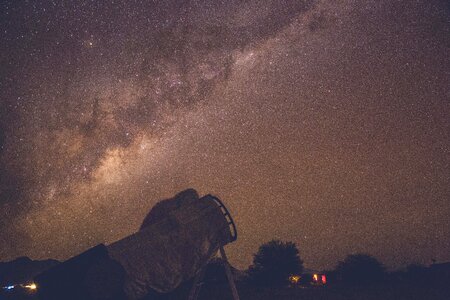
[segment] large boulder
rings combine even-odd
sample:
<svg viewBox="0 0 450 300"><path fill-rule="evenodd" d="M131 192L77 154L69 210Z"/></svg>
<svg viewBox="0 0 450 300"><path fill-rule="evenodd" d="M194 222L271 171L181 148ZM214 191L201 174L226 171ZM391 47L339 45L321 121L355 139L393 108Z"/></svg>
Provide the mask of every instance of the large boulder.
<svg viewBox="0 0 450 300"><path fill-rule="evenodd" d="M47 300L104 300L123 299L136 300L150 294L167 293L176 289L180 284L193 278L200 270L215 254L219 248L235 240L236 236L235 230L231 224L231 218L219 200L213 196L209 195L200 198L195 190L189 189L178 194L172 198L163 200L155 205L144 220L139 231L123 239L109 245L100 244L35 277L37 283L40 297Z"/></svg>
<svg viewBox="0 0 450 300"><path fill-rule="evenodd" d="M126 271L125 292L130 299L138 299L144 296L151 290L163 293L172 291L182 282L190 279L195 276L202 266L206 264L215 254L221 245L225 245L233 240L229 225L214 197L210 195L200 198L195 190L190 189L182 192L172 198L161 201L154 206L143 222L140 230L135 234L108 246L108 252L111 258L118 262Z"/></svg>

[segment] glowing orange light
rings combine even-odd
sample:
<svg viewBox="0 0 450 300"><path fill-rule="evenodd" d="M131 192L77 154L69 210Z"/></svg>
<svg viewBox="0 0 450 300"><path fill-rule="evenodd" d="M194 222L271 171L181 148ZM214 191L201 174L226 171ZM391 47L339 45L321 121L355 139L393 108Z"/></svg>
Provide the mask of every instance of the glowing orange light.
<svg viewBox="0 0 450 300"><path fill-rule="evenodd" d="M296 284L300 281L301 277L297 275L293 275L289 277L289 281L294 284Z"/></svg>
<svg viewBox="0 0 450 300"><path fill-rule="evenodd" d="M25 288L27 288L31 290L36 290L37 289L37 285L34 283L32 283L28 285L25 285Z"/></svg>
<svg viewBox="0 0 450 300"><path fill-rule="evenodd" d="M314 274L313 277L313 279L316 283L318 280L318 274Z"/></svg>

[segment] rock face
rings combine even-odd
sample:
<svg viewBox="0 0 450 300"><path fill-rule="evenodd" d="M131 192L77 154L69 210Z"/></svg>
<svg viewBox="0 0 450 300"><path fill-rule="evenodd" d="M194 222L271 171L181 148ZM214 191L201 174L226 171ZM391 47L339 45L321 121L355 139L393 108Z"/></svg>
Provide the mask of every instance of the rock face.
<svg viewBox="0 0 450 300"><path fill-rule="evenodd" d="M191 189L182 192L170 199L164 200L155 205L143 222L140 231L135 234L108 246L108 252L111 258L116 261L125 269L126 277L124 290L129 299L138 299L146 295L151 289L161 293L169 292L177 287L182 282L195 276L200 269L217 251L221 245L225 245L233 240L232 234L227 221L213 196L199 197L196 191Z"/></svg>
<svg viewBox="0 0 450 300"><path fill-rule="evenodd" d="M23 283L30 280L35 276L40 273L50 268L55 266L61 262L54 260L32 260L27 257L21 257L12 261L6 262L0 262L0 286L4 286L19 283Z"/></svg>
<svg viewBox="0 0 450 300"><path fill-rule="evenodd" d="M182 283L194 277L199 271L215 254L220 247L234 241L236 237L235 227L230 227L230 217L219 200L213 196L209 195L200 198L195 190L189 189L178 194L172 198L161 201L155 205L144 220L139 231L134 234L107 246L100 244L35 277L35 281L40 287L38 292L40 297L47 300L100 300L125 299L134 300L141 299L150 293L167 293L173 291ZM70 296L66 291L71 291Z"/></svg>

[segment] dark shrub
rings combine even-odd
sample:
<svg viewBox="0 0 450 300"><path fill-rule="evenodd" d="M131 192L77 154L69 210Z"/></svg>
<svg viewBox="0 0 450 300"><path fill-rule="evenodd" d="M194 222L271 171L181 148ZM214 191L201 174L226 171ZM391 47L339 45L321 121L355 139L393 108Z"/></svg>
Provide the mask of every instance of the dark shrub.
<svg viewBox="0 0 450 300"><path fill-rule="evenodd" d="M368 283L380 282L384 278L385 274L385 270L383 265L375 258L369 255L365 254L356 254L347 256L344 261L339 262L336 268L336 273L341 282L346 284L357 285L370 284Z"/></svg>
<svg viewBox="0 0 450 300"><path fill-rule="evenodd" d="M299 274L303 271L303 263L299 256L299 252L295 244L291 242L284 242L277 240L273 240L260 246L258 251L254 256L253 261L253 265L250 266L248 271L250 282L258 285L275 286L280 286L288 284L288 279L290 275Z"/></svg>

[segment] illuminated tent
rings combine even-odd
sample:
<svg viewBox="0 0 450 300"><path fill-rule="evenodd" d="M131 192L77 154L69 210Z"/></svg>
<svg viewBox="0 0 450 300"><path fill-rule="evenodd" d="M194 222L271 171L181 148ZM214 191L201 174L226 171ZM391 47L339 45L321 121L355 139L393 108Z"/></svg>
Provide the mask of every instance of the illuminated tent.
<svg viewBox="0 0 450 300"><path fill-rule="evenodd" d="M39 293L45 300L58 299L140 299L151 291L166 293L172 291L184 281L191 279L198 274L200 270L215 254L220 248L236 239L236 230L230 215L219 199L210 195L200 198L195 190L190 189L180 193L173 198L164 200L156 204L147 216L138 232L107 246L99 245L59 265L36 277L39 288ZM68 290L73 291L73 295L67 295Z"/></svg>

